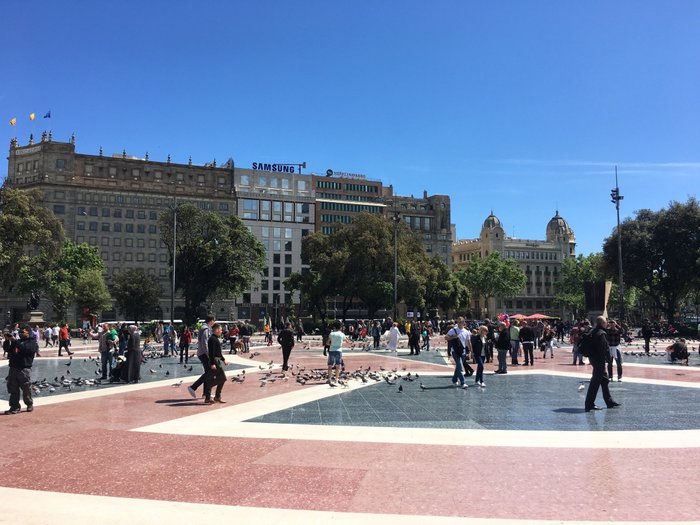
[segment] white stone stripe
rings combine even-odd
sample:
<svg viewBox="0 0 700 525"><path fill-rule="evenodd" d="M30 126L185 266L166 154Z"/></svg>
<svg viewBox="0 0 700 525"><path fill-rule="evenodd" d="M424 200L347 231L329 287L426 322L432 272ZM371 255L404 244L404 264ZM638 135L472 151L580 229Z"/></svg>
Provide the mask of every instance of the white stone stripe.
<svg viewBox="0 0 700 525"><path fill-rule="evenodd" d="M65 524L78 525L122 525L127 521L132 525L140 524L157 525L190 525L194 523L221 523L307 525L354 525L360 523L381 523L385 525L464 525L466 518L471 525L551 525L555 524L580 525L591 525L601 522L556 520L529 520L476 518L321 511L234 506L101 496L39 491L0 487L0 500L2 504L2 515L0 522L27 525ZM645 525L664 524L689 525L698 522L617 521L626 525Z"/></svg>

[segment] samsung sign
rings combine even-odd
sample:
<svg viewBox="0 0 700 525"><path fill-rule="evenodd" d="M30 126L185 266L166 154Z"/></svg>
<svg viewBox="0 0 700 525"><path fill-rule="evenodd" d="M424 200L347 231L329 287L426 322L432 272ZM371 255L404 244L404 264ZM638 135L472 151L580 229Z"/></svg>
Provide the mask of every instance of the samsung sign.
<svg viewBox="0 0 700 525"><path fill-rule="evenodd" d="M293 165L285 164L281 164L259 163L255 162L251 165L253 170L259 170L272 172L291 173L296 173L296 167Z"/></svg>

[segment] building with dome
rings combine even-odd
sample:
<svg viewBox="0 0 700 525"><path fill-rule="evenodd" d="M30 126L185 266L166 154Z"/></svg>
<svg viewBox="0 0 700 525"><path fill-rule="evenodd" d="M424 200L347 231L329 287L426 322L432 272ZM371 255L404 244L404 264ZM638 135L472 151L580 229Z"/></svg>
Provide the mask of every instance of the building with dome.
<svg viewBox="0 0 700 525"><path fill-rule="evenodd" d="M471 315L476 318L492 317L502 312L513 314L519 313L528 315L536 312L559 317L564 317L568 314L554 304L555 286L561 275L561 265L565 259L575 257L576 238L573 231L557 210L547 225L544 240L521 239L507 236L501 221L492 213L484 220L478 239L457 240L452 246L452 261L455 268L465 268L473 258L487 256L493 252L499 252L503 258L515 260L521 267L527 278L526 286L517 296L509 298L489 298L484 305L482 298L474 298L471 307Z"/></svg>

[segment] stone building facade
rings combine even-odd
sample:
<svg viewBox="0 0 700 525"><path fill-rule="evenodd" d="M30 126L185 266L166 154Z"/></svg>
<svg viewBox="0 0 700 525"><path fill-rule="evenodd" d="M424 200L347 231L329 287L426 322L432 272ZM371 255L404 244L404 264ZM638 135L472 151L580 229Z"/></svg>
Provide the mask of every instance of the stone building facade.
<svg viewBox="0 0 700 525"><path fill-rule="evenodd" d="M285 304L298 304L298 292L292 296L284 287L284 280L293 273L305 271L301 256L302 238L314 231L330 233L364 211L392 216L396 213L424 239L426 251L451 263L450 251L452 244L449 197L439 195L420 198L394 196L392 186L351 176L324 177L300 173L301 166L256 164L251 168L235 167L233 160L217 166L215 162L203 165L186 164L150 159L147 152L142 158L123 153L106 156L101 150L95 155L76 152L74 136L67 142L54 141L52 135L44 133L39 142L20 145L15 138L10 144L7 184L14 187L40 189L44 196L43 205L52 210L64 226L67 239L98 247L107 269L107 284L121 270L141 267L159 280L163 291L159 307L152 314L154 318L169 319L171 290L170 253L160 238L158 219L160 214L177 204L190 203L202 209L226 215L237 215L267 249L267 267L249 290L240 297L222 298L207 306L221 319L248 319L255 322L267 316L278 319L287 315ZM0 298L0 308L18 320L24 312L26 299L7 289ZM174 319L183 318L183 301L176 294ZM118 313L114 310L103 313L104 319L118 319ZM46 311L49 305L45 302L40 306Z"/></svg>
<svg viewBox="0 0 700 525"><path fill-rule="evenodd" d="M453 267L467 267L471 259L478 257L485 257L494 252L499 252L502 258L513 260L519 264L527 279L525 288L513 298L489 298L485 305L480 298L474 298L471 307L472 313L476 318L493 317L502 311L511 314L526 314L541 313L562 318L567 313L554 305L555 283L560 279L562 263L565 259L575 257L576 238L573 231L557 211L547 225L544 240L527 240L507 236L500 220L492 213L487 217L482 226L478 239L457 240L452 247Z"/></svg>

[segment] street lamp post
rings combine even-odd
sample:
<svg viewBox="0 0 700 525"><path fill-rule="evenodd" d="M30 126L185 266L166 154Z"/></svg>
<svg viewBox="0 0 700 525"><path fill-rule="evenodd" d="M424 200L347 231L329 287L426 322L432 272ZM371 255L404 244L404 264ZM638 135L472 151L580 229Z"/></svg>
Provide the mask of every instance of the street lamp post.
<svg viewBox="0 0 700 525"><path fill-rule="evenodd" d="M172 260L172 277L171 288L170 317L171 322L174 324L174 309L175 287L176 265L176 253L177 231L177 202L175 197L172 207L173 213L173 237Z"/></svg>
<svg viewBox="0 0 700 525"><path fill-rule="evenodd" d="M622 245L620 223L620 201L625 198L620 195L619 187L618 183L617 166L615 166L616 187L611 190L611 202L615 204L617 217L617 229L618 251L618 280L620 311L620 319L623 323L625 316L624 297L624 285L623 278L622 255Z"/></svg>
<svg viewBox="0 0 700 525"><path fill-rule="evenodd" d="M398 263L397 240L398 224L400 220L400 212L396 211L392 219L394 223L394 310L393 308L394 321L396 321L398 316L397 313L398 291Z"/></svg>

